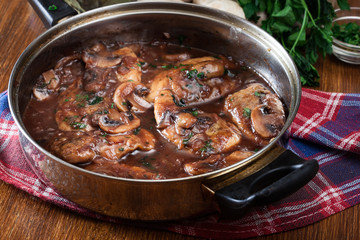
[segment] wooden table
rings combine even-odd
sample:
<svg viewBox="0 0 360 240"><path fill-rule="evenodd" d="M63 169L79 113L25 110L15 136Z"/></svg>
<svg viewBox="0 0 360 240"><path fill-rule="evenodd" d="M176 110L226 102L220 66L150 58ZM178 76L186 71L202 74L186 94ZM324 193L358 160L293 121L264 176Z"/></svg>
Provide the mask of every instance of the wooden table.
<svg viewBox="0 0 360 240"><path fill-rule="evenodd" d="M167 232L119 225L98 221L77 215L72 212L47 203L3 182L0 182L0 215L2 220L0 226L0 239L132 239L200 239ZM46 30L41 22L28 3L23 0L13 0L9 1L3 0L0 4L0 91L4 91L7 87L9 77L13 66L19 56L29 43L39 35ZM306 239L360 239L360 204L325 219L317 223L298 229L282 233L256 238L264 240L277 239L301 240ZM360 66L344 64L331 55L316 63L321 77L319 90L339 92L360 92Z"/></svg>

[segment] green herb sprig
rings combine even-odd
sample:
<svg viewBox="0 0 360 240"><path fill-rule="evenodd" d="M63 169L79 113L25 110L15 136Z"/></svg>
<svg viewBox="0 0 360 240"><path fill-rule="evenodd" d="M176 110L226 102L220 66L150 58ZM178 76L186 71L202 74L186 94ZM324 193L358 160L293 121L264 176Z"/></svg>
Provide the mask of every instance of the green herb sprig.
<svg viewBox="0 0 360 240"><path fill-rule="evenodd" d="M57 6L53 4L53 5L48 6L48 10L51 11L56 11L57 10Z"/></svg>
<svg viewBox="0 0 360 240"><path fill-rule="evenodd" d="M320 53L324 56L332 53L332 21L335 16L335 13L332 4L326 0L277 0L273 1L269 0L237 0L243 9L247 19L256 22L259 20L258 13L263 12L268 17L260 23L262 28L278 40L289 53L297 66L300 74L302 85L315 86L319 84L318 80L320 76L313 64L317 62ZM347 0L337 0L338 4L341 9L350 9Z"/></svg>

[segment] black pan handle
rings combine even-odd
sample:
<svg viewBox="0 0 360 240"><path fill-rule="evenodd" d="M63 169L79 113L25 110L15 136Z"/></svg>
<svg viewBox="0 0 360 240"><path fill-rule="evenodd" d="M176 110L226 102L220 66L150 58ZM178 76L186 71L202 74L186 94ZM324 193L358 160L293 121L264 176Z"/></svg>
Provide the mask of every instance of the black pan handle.
<svg viewBox="0 0 360 240"><path fill-rule="evenodd" d="M66 18L64 17L72 16L77 14L77 12L65 2L62 0L28 0L28 1L31 5L44 24L46 28L49 28L57 24L60 20Z"/></svg>
<svg viewBox="0 0 360 240"><path fill-rule="evenodd" d="M238 217L245 213L249 208L250 206L259 205L264 205L282 199L298 190L307 184L316 174L319 168L318 162L315 160L304 160L289 150L286 150L275 160L267 166L258 172L246 178L215 192L215 196L223 217L229 218Z"/></svg>

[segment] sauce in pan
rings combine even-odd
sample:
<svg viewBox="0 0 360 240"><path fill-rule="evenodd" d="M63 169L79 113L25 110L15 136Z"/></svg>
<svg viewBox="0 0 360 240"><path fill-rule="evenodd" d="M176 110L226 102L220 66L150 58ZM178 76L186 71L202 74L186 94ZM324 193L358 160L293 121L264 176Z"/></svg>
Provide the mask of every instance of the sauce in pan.
<svg viewBox="0 0 360 240"><path fill-rule="evenodd" d="M229 57L215 55L205 51L157 42L153 44L135 44L127 46L100 43L59 60L55 66L42 74L38 79L33 91L33 95L25 111L23 118L24 123L31 136L42 146L50 152L68 162L92 171L118 177L145 179L162 179L183 177L205 173L228 166L247 158L266 145L280 132L284 124L285 116L282 103L261 77L249 68Z"/></svg>

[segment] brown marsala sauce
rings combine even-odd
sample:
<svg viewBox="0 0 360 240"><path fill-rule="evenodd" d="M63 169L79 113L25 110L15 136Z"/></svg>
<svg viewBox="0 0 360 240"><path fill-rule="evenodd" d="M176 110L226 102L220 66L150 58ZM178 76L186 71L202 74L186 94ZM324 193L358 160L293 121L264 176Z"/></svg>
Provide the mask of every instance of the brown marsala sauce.
<svg viewBox="0 0 360 240"><path fill-rule="evenodd" d="M140 128L152 133L156 140L154 149L147 151L137 149L116 160L107 159L97 152L98 144L105 144L107 136L113 135L104 132L96 125L91 131L84 131L80 125L71 131L63 131L59 129L55 116L59 106L68 100L61 96L76 79L88 79L85 62L79 57L68 60L55 71L61 78L61 85L44 100L40 100L33 96L27 106L23 116L23 121L27 130L37 143L55 155L63 157L51 148L55 138L62 137L70 141L79 135L81 140L83 133L97 140L85 146L94 149L95 154L90 161L80 162L74 162L78 166L96 172L118 177L152 179L164 179L184 177L192 174L183 169L186 163L192 163L209 158L210 155L196 154L186 149L178 149L176 145L164 137L157 125L154 116L154 107L150 108L142 113L133 113L142 121ZM174 61L168 61L166 56L185 53L192 58L198 58L206 56L219 56L202 50L158 42L152 44L133 44L129 47L134 50L141 64L141 83L149 89L155 76L161 72L180 65ZM231 70L226 69L223 76L217 79L222 79L225 75L235 84L226 95L214 97L214 99L198 103L192 103L185 107L208 113L214 113L227 121L232 122L231 118L224 110L225 99L228 95L236 92L252 83L260 83L273 93L273 92L261 76L241 62L234 61L231 57L225 57L233 66ZM240 144L228 151L219 153L223 158L235 151L239 150L253 153L264 147L264 143L255 142L242 135ZM101 96L104 101L112 97L116 88L121 84L117 81L103 83L107 86L95 93L81 89L81 94L88 93L93 96ZM113 43L104 45L109 49L113 49L125 47ZM224 167L215 163L206 163L213 170ZM40 76L36 87L44 83L44 77ZM87 123L91 122L91 117L86 117L87 121L80 119ZM114 108L114 105L109 102L108 108ZM78 88L85 88L81 83ZM130 167L122 168L123 164ZM80 139L76 144L82 144ZM81 53L74 53L74 55L81 55ZM135 166L140 168L130 168ZM136 172L141 169L140 173Z"/></svg>

